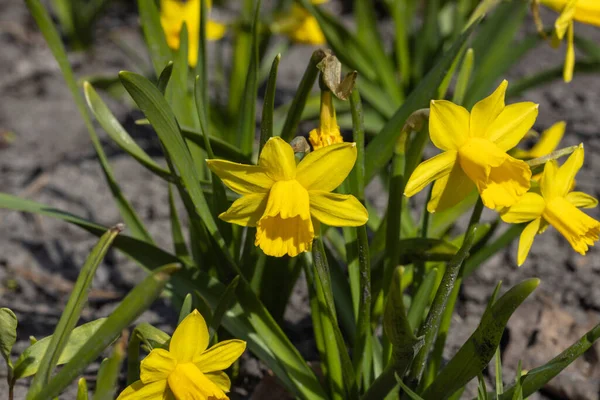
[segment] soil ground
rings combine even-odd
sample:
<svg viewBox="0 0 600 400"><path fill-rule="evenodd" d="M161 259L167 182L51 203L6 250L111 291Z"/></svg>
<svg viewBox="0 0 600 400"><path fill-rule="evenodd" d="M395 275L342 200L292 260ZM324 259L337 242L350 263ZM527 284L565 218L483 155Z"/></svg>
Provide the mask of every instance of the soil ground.
<svg viewBox="0 0 600 400"><path fill-rule="evenodd" d="M112 225L120 221L83 124L56 64L23 3L12 0L0 0L0 94L0 132L15 132L15 142L0 151L0 190L71 212L106 225ZM528 277L539 277L543 281L536 293L511 318L504 342L503 353L506 380L512 380L518 360L523 360L523 369L530 369L552 358L600 320L600 252L593 247L585 258L577 254L555 230L551 229L536 240L526 265L516 268L516 243L491 259L466 281L452 325L447 355L453 354L475 328L491 293L500 279L506 289ZM64 222L2 210L0 214L0 305L14 310L19 320L17 354L27 345L29 336L40 338L52 333L78 272L96 238ZM564 118L569 123L563 145L586 144L586 162L576 181L579 189L598 197L600 166L600 76L577 75L569 86L560 81L526 92L521 98L540 103L540 113L535 128L541 130ZM119 183L159 244L167 249L171 249L166 186L117 148L101 133L104 146ZM83 321L108 315L129 289L144 277L145 273L116 252L110 252L98 270ZM593 349L533 398L572 399L600 399L600 371L598 351ZM77 75L115 74L122 69L135 69L134 63L112 41L99 40L89 53L70 55ZM123 3L110 7L98 25L97 37L117 36L138 48L143 48L137 29L136 9ZM285 325L299 347L309 355L313 348L305 286L298 284L288 308ZM290 99L312 49L300 46L285 54L280 69L279 87L282 98ZM561 62L564 49L556 51L545 45L531 52L508 76L509 81ZM160 160L159 145L145 130L135 126L129 105L111 101L111 108L142 147ZM240 381L231 397L246 398L265 374L265 368L251 356L244 356ZM159 301L141 318L170 332L177 316L164 301ZM600 42L600 30L577 25L577 32ZM0 366L0 396L5 392L5 368ZM24 398L25 387L22 383L16 390L16 399ZM600 218L596 208L588 212L595 218ZM72 389L61 398L75 398ZM95 365L85 376L95 377Z"/></svg>

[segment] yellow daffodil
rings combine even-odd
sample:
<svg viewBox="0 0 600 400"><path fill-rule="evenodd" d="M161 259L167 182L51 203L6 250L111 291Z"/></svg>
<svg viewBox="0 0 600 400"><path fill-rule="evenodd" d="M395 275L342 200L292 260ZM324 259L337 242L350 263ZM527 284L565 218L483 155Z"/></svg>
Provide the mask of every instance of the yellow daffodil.
<svg viewBox="0 0 600 400"><path fill-rule="evenodd" d="M537 233L542 233L549 224L555 227L569 242L575 251L585 256L589 246L599 240L600 230L600 223L577 208L591 208L597 206L598 200L582 192L571 191L576 174L583 164L584 158L583 144L577 149L559 169L556 159L546 163L540 183L540 193L530 192L523 196L520 201L501 213L501 218L507 223L519 223L530 222L520 236L518 254L518 266L523 265Z"/></svg>
<svg viewBox="0 0 600 400"><path fill-rule="evenodd" d="M561 121L556 123L546 130L542 132L538 141L530 150L523 150L516 148L513 150L512 155L517 158L524 159L531 159L545 156L555 151L564 135L566 127L566 121Z"/></svg>
<svg viewBox="0 0 600 400"><path fill-rule="evenodd" d="M477 103L470 113L465 108L444 100L432 100L430 105L429 134L434 145L444 152L423 162L414 170L405 188L405 195L411 197L427 186L430 182L435 181L432 191L432 196L427 206L429 212L441 211L455 205L463 199L476 187L486 207L493 209L510 206L529 190L530 185L531 171L526 163L509 156L506 152L517 145L535 122L538 112L538 105L530 102L523 102L505 106L505 99L507 81L503 81L493 94Z"/></svg>
<svg viewBox="0 0 600 400"><path fill-rule="evenodd" d="M600 1L596 0L534 0L534 11L539 3L550 8L559 13L554 25L553 38L552 45L557 48L559 44L566 34L567 44L567 48L563 76L566 83L572 80L575 61L574 40L574 32L573 21L577 21L583 23L598 26L600 26ZM538 27L542 26L537 11L534 14L537 20Z"/></svg>
<svg viewBox="0 0 600 400"><path fill-rule="evenodd" d="M297 166L292 147L281 138L275 137L268 140L260 155L258 165L244 165L222 160L207 160L209 168L221 178L224 184L243 196L232 204L230 208L219 216L224 221L244 226L256 227L255 245L259 246L265 254L278 257L285 255L294 256L311 249L313 239L318 229L314 226L320 222L332 226L359 226L365 224L368 218L368 213L362 204L352 195L330 193L342 183L353 167L357 156L355 143L343 143L331 145L307 154Z"/></svg>
<svg viewBox="0 0 600 400"><path fill-rule="evenodd" d="M188 33L188 62L191 67L195 67L197 63L199 41L200 15L201 0L161 0L161 16L161 24L165 33L167 42L170 48L177 50L180 44L180 33L184 22L186 24ZM208 19L206 27L206 36L208 40L217 40L222 38L225 33L225 25L209 20ZM210 9L212 3L211 0L207 0L207 7Z"/></svg>
<svg viewBox="0 0 600 400"><path fill-rule="evenodd" d="M174 399L178 400L191 399L211 399L218 400L229 399L225 393L229 391L231 384L227 374L222 371L227 368L237 359L241 356L245 349L246 343L240 340L229 340L221 342L207 349L209 342L209 334L205 320L198 311L194 309L179 325L172 336L168 350L158 348L153 350L141 363L140 379L128 387L119 395L118 400L155 400Z"/></svg>
<svg viewBox="0 0 600 400"><path fill-rule="evenodd" d="M332 92L328 90L323 90L321 93L320 118L319 127L312 130L309 134L309 140L315 150L330 145L344 142L336 118L336 113L333 105L332 96Z"/></svg>
<svg viewBox="0 0 600 400"><path fill-rule="evenodd" d="M276 18L275 22L271 27L273 32L282 34L288 36L293 42L318 46L326 43L325 37L317 21L308 10L301 6L294 3L289 13L284 14ZM312 4L320 4L325 3L329 0L312 0Z"/></svg>

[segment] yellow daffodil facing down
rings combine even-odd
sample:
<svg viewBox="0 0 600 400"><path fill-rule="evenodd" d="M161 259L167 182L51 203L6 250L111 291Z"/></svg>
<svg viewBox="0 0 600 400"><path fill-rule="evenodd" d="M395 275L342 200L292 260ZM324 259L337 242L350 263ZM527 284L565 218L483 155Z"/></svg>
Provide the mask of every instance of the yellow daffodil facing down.
<svg viewBox="0 0 600 400"><path fill-rule="evenodd" d="M308 10L299 5L294 3L289 13L277 17L275 22L272 26L273 32L280 33L286 35L294 42L318 46L326 43L325 37L317 21ZM325 3L329 0L312 0L312 4L320 4Z"/></svg>
<svg viewBox="0 0 600 400"><path fill-rule="evenodd" d="M600 26L600 1L596 0L534 0L534 9L540 4L549 7L560 14L554 24L553 46L557 47L560 41L567 35L567 49L563 74L565 82L569 82L572 80L575 61L573 20L583 23L598 26ZM538 26L542 26L536 11L534 14L538 20Z"/></svg>
<svg viewBox="0 0 600 400"><path fill-rule="evenodd" d="M340 129L337 123L335 110L333 105L332 96L332 92L328 90L323 90L321 93L320 118L319 127L312 130L309 134L309 140L315 150L330 145L343 142L343 138L340 132Z"/></svg>
<svg viewBox="0 0 600 400"><path fill-rule="evenodd" d="M207 349L209 341L209 334L205 320L198 311L194 309L179 325L172 336L168 350L158 348L153 350L141 363L140 379L128 387L119 395L118 400L159 400L174 399L178 400L197 399L216 400L229 399L225 393L229 391L231 384L227 374L222 371L227 368L242 355L246 347L246 342L239 340L229 340L221 342Z"/></svg>
<svg viewBox="0 0 600 400"><path fill-rule="evenodd" d="M538 141L530 150L523 150L516 148L513 150L512 155L517 158L524 159L531 159L545 156L555 151L564 135L566 127L566 121L561 121L556 123L546 130L542 132Z"/></svg>
<svg viewBox="0 0 600 400"><path fill-rule="evenodd" d="M411 197L426 187L430 182L435 181L432 192L432 196L427 207L429 212L441 211L455 205L467 196L475 186L478 190L485 206L494 209L510 206L519 200L528 190L530 186L531 171L526 163L509 156L506 152L517 145L535 122L538 112L538 105L530 102L522 102L506 106L504 101L508 81L503 81L493 94L477 103L470 113L464 108L444 100L431 101L429 124L429 131L432 142L442 153L421 163L412 174L405 188L405 195Z"/></svg>
<svg viewBox="0 0 600 400"><path fill-rule="evenodd" d="M354 143L343 143L331 145L307 154L297 166L292 147L281 138L275 137L268 140L260 155L258 165L244 165L222 160L207 160L209 168L221 178L224 184L243 196L232 204L230 208L218 217L230 223L257 228L255 243L268 255L279 257L284 255L295 256L302 252L310 250L319 222L332 226L359 226L365 224L368 218L368 213L362 204L352 195L330 193L342 183L352 169L357 157L357 151Z"/></svg>
<svg viewBox="0 0 600 400"><path fill-rule="evenodd" d="M542 233L549 224L555 227L569 242L575 251L583 255L587 252L588 248L599 240L600 230L600 223L581 211L576 207L587 208L596 207L598 200L582 192L571 191L576 174L582 166L584 159L583 144L577 149L559 169L556 159L546 163L540 184L540 193L530 192L523 196L520 201L501 213L501 218L507 223L520 223L529 222L520 236L518 254L518 266L523 265L537 233Z"/></svg>
<svg viewBox="0 0 600 400"><path fill-rule="evenodd" d="M180 33L184 22L187 26L189 47L188 48L188 62L191 67L195 67L197 63L198 49L199 44L200 14L201 0L161 0L161 24L165 33L167 42L170 48L177 50L180 44ZM223 37L225 32L225 26L216 22L208 20L206 27L206 36L208 40L217 40ZM211 0L206 0L207 7L210 8L212 3Z"/></svg>

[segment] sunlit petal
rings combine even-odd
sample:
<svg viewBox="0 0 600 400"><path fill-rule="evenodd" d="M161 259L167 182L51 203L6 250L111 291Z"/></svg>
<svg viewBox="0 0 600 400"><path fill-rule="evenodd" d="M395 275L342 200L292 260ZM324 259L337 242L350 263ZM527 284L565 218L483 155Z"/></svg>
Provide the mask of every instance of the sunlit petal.
<svg viewBox="0 0 600 400"><path fill-rule="evenodd" d="M353 168L357 156L357 152L355 143L341 143L324 147L314 151L305 156L298 166L296 179L308 190L316 190L331 191L337 188L345 179Z"/></svg>
<svg viewBox="0 0 600 400"><path fill-rule="evenodd" d="M584 151L583 144L580 144L577 150L575 150L558 170L556 174L556 179L553 183L556 187L556 194L559 196L564 196L572 189L576 174L582 167L584 160Z"/></svg>
<svg viewBox="0 0 600 400"><path fill-rule="evenodd" d="M595 208L598 204L598 200L592 196L587 194L583 192L574 191L567 194L565 198L572 204L576 207L581 208Z"/></svg>
<svg viewBox="0 0 600 400"><path fill-rule="evenodd" d="M507 151L516 146L532 127L537 117L539 105L531 102L521 102L506 106L496 119L491 122L486 131L485 137L496 144L502 151Z"/></svg>
<svg viewBox="0 0 600 400"><path fill-rule="evenodd" d="M206 38L209 40L217 40L221 39L224 35L226 31L226 26L220 23L210 20L207 21L206 30Z"/></svg>
<svg viewBox="0 0 600 400"><path fill-rule="evenodd" d="M540 188L542 196L548 201L555 197L559 195L558 185L556 184L557 180L558 168L558 164L556 160L549 160L544 166L544 170L541 177L540 182Z"/></svg>
<svg viewBox="0 0 600 400"><path fill-rule="evenodd" d="M202 352L207 348L209 340L209 332L205 321L201 314L196 309L186 317L183 320L176 329L171 339L169 350L178 362L190 362L199 357Z"/></svg>
<svg viewBox="0 0 600 400"><path fill-rule="evenodd" d="M504 222L511 223L521 223L531 221L540 217L544 211L545 205L544 198L538 194L530 192L522 196L519 201L501 213L501 217Z"/></svg>
<svg viewBox="0 0 600 400"><path fill-rule="evenodd" d="M147 400L169 400L169 391L167 387L167 381L166 378L163 380L157 381L147 384L143 384L141 380L135 382L122 391L117 398L117 400L138 400L142 399Z"/></svg>
<svg viewBox="0 0 600 400"><path fill-rule="evenodd" d="M575 64L575 57L574 34L574 29L572 21L568 26L567 31L567 47L565 55L565 60L563 73L563 77L564 81L568 83L572 81L574 72Z"/></svg>
<svg viewBox="0 0 600 400"><path fill-rule="evenodd" d="M173 371L177 363L177 361L171 353L164 349L153 349L150 353L141 363L140 370L140 379L145 384L167 379L168 375Z"/></svg>
<svg viewBox="0 0 600 400"><path fill-rule="evenodd" d="M233 339L220 342L216 344L201 354L198 358L194 360L194 364L204 373L224 370L228 368L242 355L246 348L246 342L241 340Z"/></svg>
<svg viewBox="0 0 600 400"><path fill-rule="evenodd" d="M224 400L228 398L224 391L206 376L192 363L178 364L174 372L169 376L168 381L169 387L177 399L212 400Z"/></svg>
<svg viewBox="0 0 600 400"><path fill-rule="evenodd" d="M226 222L244 226L248 226L253 227L263 215L267 204L268 195L263 193L245 195L235 201L228 210L220 214L219 218Z"/></svg>
<svg viewBox="0 0 600 400"><path fill-rule="evenodd" d="M469 135L469 113L465 108L445 100L432 100L430 106L429 129L430 137L434 145L441 150L455 150L464 143Z"/></svg>
<svg viewBox="0 0 600 400"><path fill-rule="evenodd" d="M505 95L508 83L506 80L503 80L496 90L491 95L475 104L471 112L470 118L471 136L476 137L486 137L486 133L489 127L505 108Z"/></svg>
<svg viewBox="0 0 600 400"><path fill-rule="evenodd" d="M542 132L538 141L530 150L526 151L515 149L517 151L515 156L519 158L528 159L543 157L555 151L563 137L566 129L566 121L561 121L556 123L549 128Z"/></svg>
<svg viewBox="0 0 600 400"><path fill-rule="evenodd" d="M213 372L205 373L203 374L214 383L218 387L225 393L229 392L231 387L231 382L228 376L225 372L221 371L217 371Z"/></svg>
<svg viewBox="0 0 600 400"><path fill-rule="evenodd" d="M595 242L599 240L600 230L600 222L599 222L587 215L577 208L563 197L556 197L548 202L544 212L543 217L567 239L575 251L583 255L588 251L589 246L593 246Z"/></svg>
<svg viewBox="0 0 600 400"><path fill-rule="evenodd" d="M443 211L459 203L467 197L475 188L474 184L463 171L459 163L455 163L454 166L449 174L435 181L433 186L431 198L427 205L427 209L430 213Z"/></svg>
<svg viewBox="0 0 600 400"><path fill-rule="evenodd" d="M260 155L258 165L263 168L266 173L275 181L281 180L294 179L296 175L296 163L293 149L289 144L279 137L272 137L266 143Z"/></svg>
<svg viewBox="0 0 600 400"><path fill-rule="evenodd" d="M268 175L263 167L259 166L241 164L228 161L211 159L206 161L209 167L223 182L227 186L234 191L243 195L257 193L267 193L275 181Z"/></svg>
<svg viewBox="0 0 600 400"><path fill-rule="evenodd" d="M430 159L423 162L417 166L411 175L406 185L404 194L408 197L412 196L424 189L428 184L449 174L456 162L457 156L457 151L447 151L442 153L441 153Z"/></svg>
<svg viewBox="0 0 600 400"><path fill-rule="evenodd" d="M537 218L526 226L520 236L519 242L517 262L518 266L523 265L528 255L540 226L541 218Z"/></svg>
<svg viewBox="0 0 600 400"><path fill-rule="evenodd" d="M336 194L323 191L309 191L311 212L312 216L325 224L338 227L347 226L360 226L365 224L368 219L368 213L365 207L352 195Z"/></svg>

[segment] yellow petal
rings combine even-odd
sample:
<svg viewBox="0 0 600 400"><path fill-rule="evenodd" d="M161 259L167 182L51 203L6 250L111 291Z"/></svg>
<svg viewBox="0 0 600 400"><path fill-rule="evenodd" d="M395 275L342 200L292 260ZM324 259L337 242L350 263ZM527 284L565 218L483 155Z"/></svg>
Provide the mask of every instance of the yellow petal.
<svg viewBox="0 0 600 400"><path fill-rule="evenodd" d="M276 182L270 191L264 215L257 224L255 244L261 248L265 254L277 257L285 255L295 256L302 252L310 250L314 236L314 231L310 215L310 206L308 192L295 180Z"/></svg>
<svg viewBox="0 0 600 400"><path fill-rule="evenodd" d="M459 203L467 197L476 187L473 183L463 171L459 163L455 163L450 173L436 181L433 186L431 198L427 205L427 210L431 213L443 211Z"/></svg>
<svg viewBox="0 0 600 400"><path fill-rule="evenodd" d="M560 11L560 16L555 20L554 33L558 40L562 40L567 30L569 25L572 25L573 17L574 19L577 4L579 0L570 0L565 2L564 7Z"/></svg>
<svg viewBox="0 0 600 400"><path fill-rule="evenodd" d="M600 230L600 222L599 222L587 215L577 208L563 197L556 197L548 202L544 211L543 217L567 239L575 251L583 255L587 252L589 246L593 246L595 242L599 240Z"/></svg>
<svg viewBox="0 0 600 400"><path fill-rule="evenodd" d="M228 368L242 355L246 348L246 342L235 339L221 342L216 344L201 354L193 363L204 373L226 370Z"/></svg>
<svg viewBox="0 0 600 400"><path fill-rule="evenodd" d="M430 104L429 130L430 137L434 145L438 148L445 151L450 150L455 150L463 144L467 139L469 135L469 112L463 107L446 100L432 100Z"/></svg>
<svg viewBox="0 0 600 400"><path fill-rule="evenodd" d="M267 193L270 189L274 182L272 178L267 174L265 169L261 166L248 165L236 163L224 160L218 160L212 159L206 161L209 167L223 182L227 186L232 190L242 195L258 193Z"/></svg>
<svg viewBox="0 0 600 400"><path fill-rule="evenodd" d="M277 181L281 180L294 179L296 175L296 163L293 149L289 144L279 137L272 137L266 143L260 155L258 165L263 168L266 172L273 180Z"/></svg>
<svg viewBox="0 0 600 400"><path fill-rule="evenodd" d="M117 398L117 400L138 400L142 399L147 400L166 400L170 398L170 393L167 387L167 379L158 381L147 384L143 384L141 380L135 382L122 391Z"/></svg>
<svg viewBox="0 0 600 400"><path fill-rule="evenodd" d="M195 309L182 321L176 329L171 339L169 351L176 358L178 362L190 362L198 357L207 348L209 340L209 332L205 321L201 314Z"/></svg>
<svg viewBox="0 0 600 400"><path fill-rule="evenodd" d="M574 191L567 194L565 198L572 204L576 207L581 208L595 208L598 204L598 200L592 196L587 194L583 192Z"/></svg>
<svg viewBox="0 0 600 400"><path fill-rule="evenodd" d="M228 210L219 215L219 218L229 223L245 226L253 227L263 215L266 207L268 197L267 194L260 193L245 195L235 201Z"/></svg>
<svg viewBox="0 0 600 400"><path fill-rule="evenodd" d="M145 384L162 380L166 380L168 376L174 369L177 363L177 361L171 353L164 349L153 349L150 353L141 363L140 370L140 379Z"/></svg>
<svg viewBox="0 0 600 400"><path fill-rule="evenodd" d="M529 189L530 185L531 171L526 163L509 156L489 140L478 138L471 138L459 151L458 159L464 172L476 185L485 206L492 209L508 207L516 203Z"/></svg>
<svg viewBox="0 0 600 400"><path fill-rule="evenodd" d="M227 374L221 371L213 372L203 374L225 393L229 392L231 387L231 382Z"/></svg>
<svg viewBox="0 0 600 400"><path fill-rule="evenodd" d="M502 112L498 116L489 126L485 134L485 137L496 144L502 151L508 151L517 145L532 127L537 117L539 105L531 102L521 102L506 106Z"/></svg>
<svg viewBox="0 0 600 400"><path fill-rule="evenodd" d="M580 22L596 26L600 26L600 3L596 0L579 0L576 5L576 9L574 19Z"/></svg>
<svg viewBox="0 0 600 400"><path fill-rule="evenodd" d="M584 159L584 151L583 144L580 144L578 148L572 153L564 164L560 167L556 173L556 179L553 183L557 196L564 196L572 189L574 180L576 175L583 165Z"/></svg>
<svg viewBox="0 0 600 400"><path fill-rule="evenodd" d="M169 376L168 381L169 387L177 399L218 400L228 399L227 395L213 382L207 377L192 363L178 364L174 372Z"/></svg>
<svg viewBox="0 0 600 400"><path fill-rule="evenodd" d="M226 31L226 26L220 23L210 20L207 21L206 30L206 37L207 39L212 41L222 39Z"/></svg>
<svg viewBox="0 0 600 400"><path fill-rule="evenodd" d="M349 226L362 226L368 221L368 213L365 207L352 195L336 194L323 191L309 191L310 203L310 207L312 216L321 222L327 225L336 227Z"/></svg>
<svg viewBox="0 0 600 400"><path fill-rule="evenodd" d="M316 190L331 191L337 188L345 179L353 168L357 156L357 152L355 143L341 143L328 146L314 151L305 156L298 166L296 179L308 190Z"/></svg>
<svg viewBox="0 0 600 400"><path fill-rule="evenodd" d="M557 196L559 192L558 187L556 183L557 181L558 165L556 160L549 160L544 166L544 170L541 177L540 182L540 190L542 195L546 201L550 201L553 198Z"/></svg>
<svg viewBox="0 0 600 400"><path fill-rule="evenodd" d="M288 22L282 25L280 32L287 35L292 41L299 43L313 45L321 45L326 43L326 39L315 17L302 7L294 3L291 10L290 14L282 17L288 21Z"/></svg>
<svg viewBox="0 0 600 400"><path fill-rule="evenodd" d="M519 201L502 212L501 217L504 222L517 224L531 221L540 217L544 211L545 205L544 198L538 194L530 192L522 196Z"/></svg>
<svg viewBox="0 0 600 400"><path fill-rule="evenodd" d="M525 158L535 158L542 157L551 153L557 148L564 135L566 127L566 121L561 121L556 123L542 133L539 140L531 149L531 150L525 153Z"/></svg>
<svg viewBox="0 0 600 400"><path fill-rule="evenodd" d="M518 251L518 257L517 262L519 266L523 265L527 257L533 243L535 237L540 226L541 218L537 218L528 224L520 235Z"/></svg>
<svg viewBox="0 0 600 400"><path fill-rule="evenodd" d="M447 151L437 155L432 158L421 163L417 166L411 175L405 187L404 196L411 197L422 190L431 182L441 178L449 174L457 160L457 151Z"/></svg>
<svg viewBox="0 0 600 400"><path fill-rule="evenodd" d="M503 80L496 90L491 95L475 104L471 112L470 119L470 136L477 137L486 137L486 133L489 127L505 108L505 95L508 84L507 80Z"/></svg>
<svg viewBox="0 0 600 400"><path fill-rule="evenodd" d="M325 90L321 92L320 119L319 126L317 129L313 129L309 134L309 139L315 151L323 147L338 143L343 143L343 139L337 122L335 110L333 104L331 91Z"/></svg>
<svg viewBox="0 0 600 400"><path fill-rule="evenodd" d="M566 83L571 82L573 77L575 64L574 34L573 22L568 25L567 32L567 47L565 56L565 60L563 74L563 78Z"/></svg>

